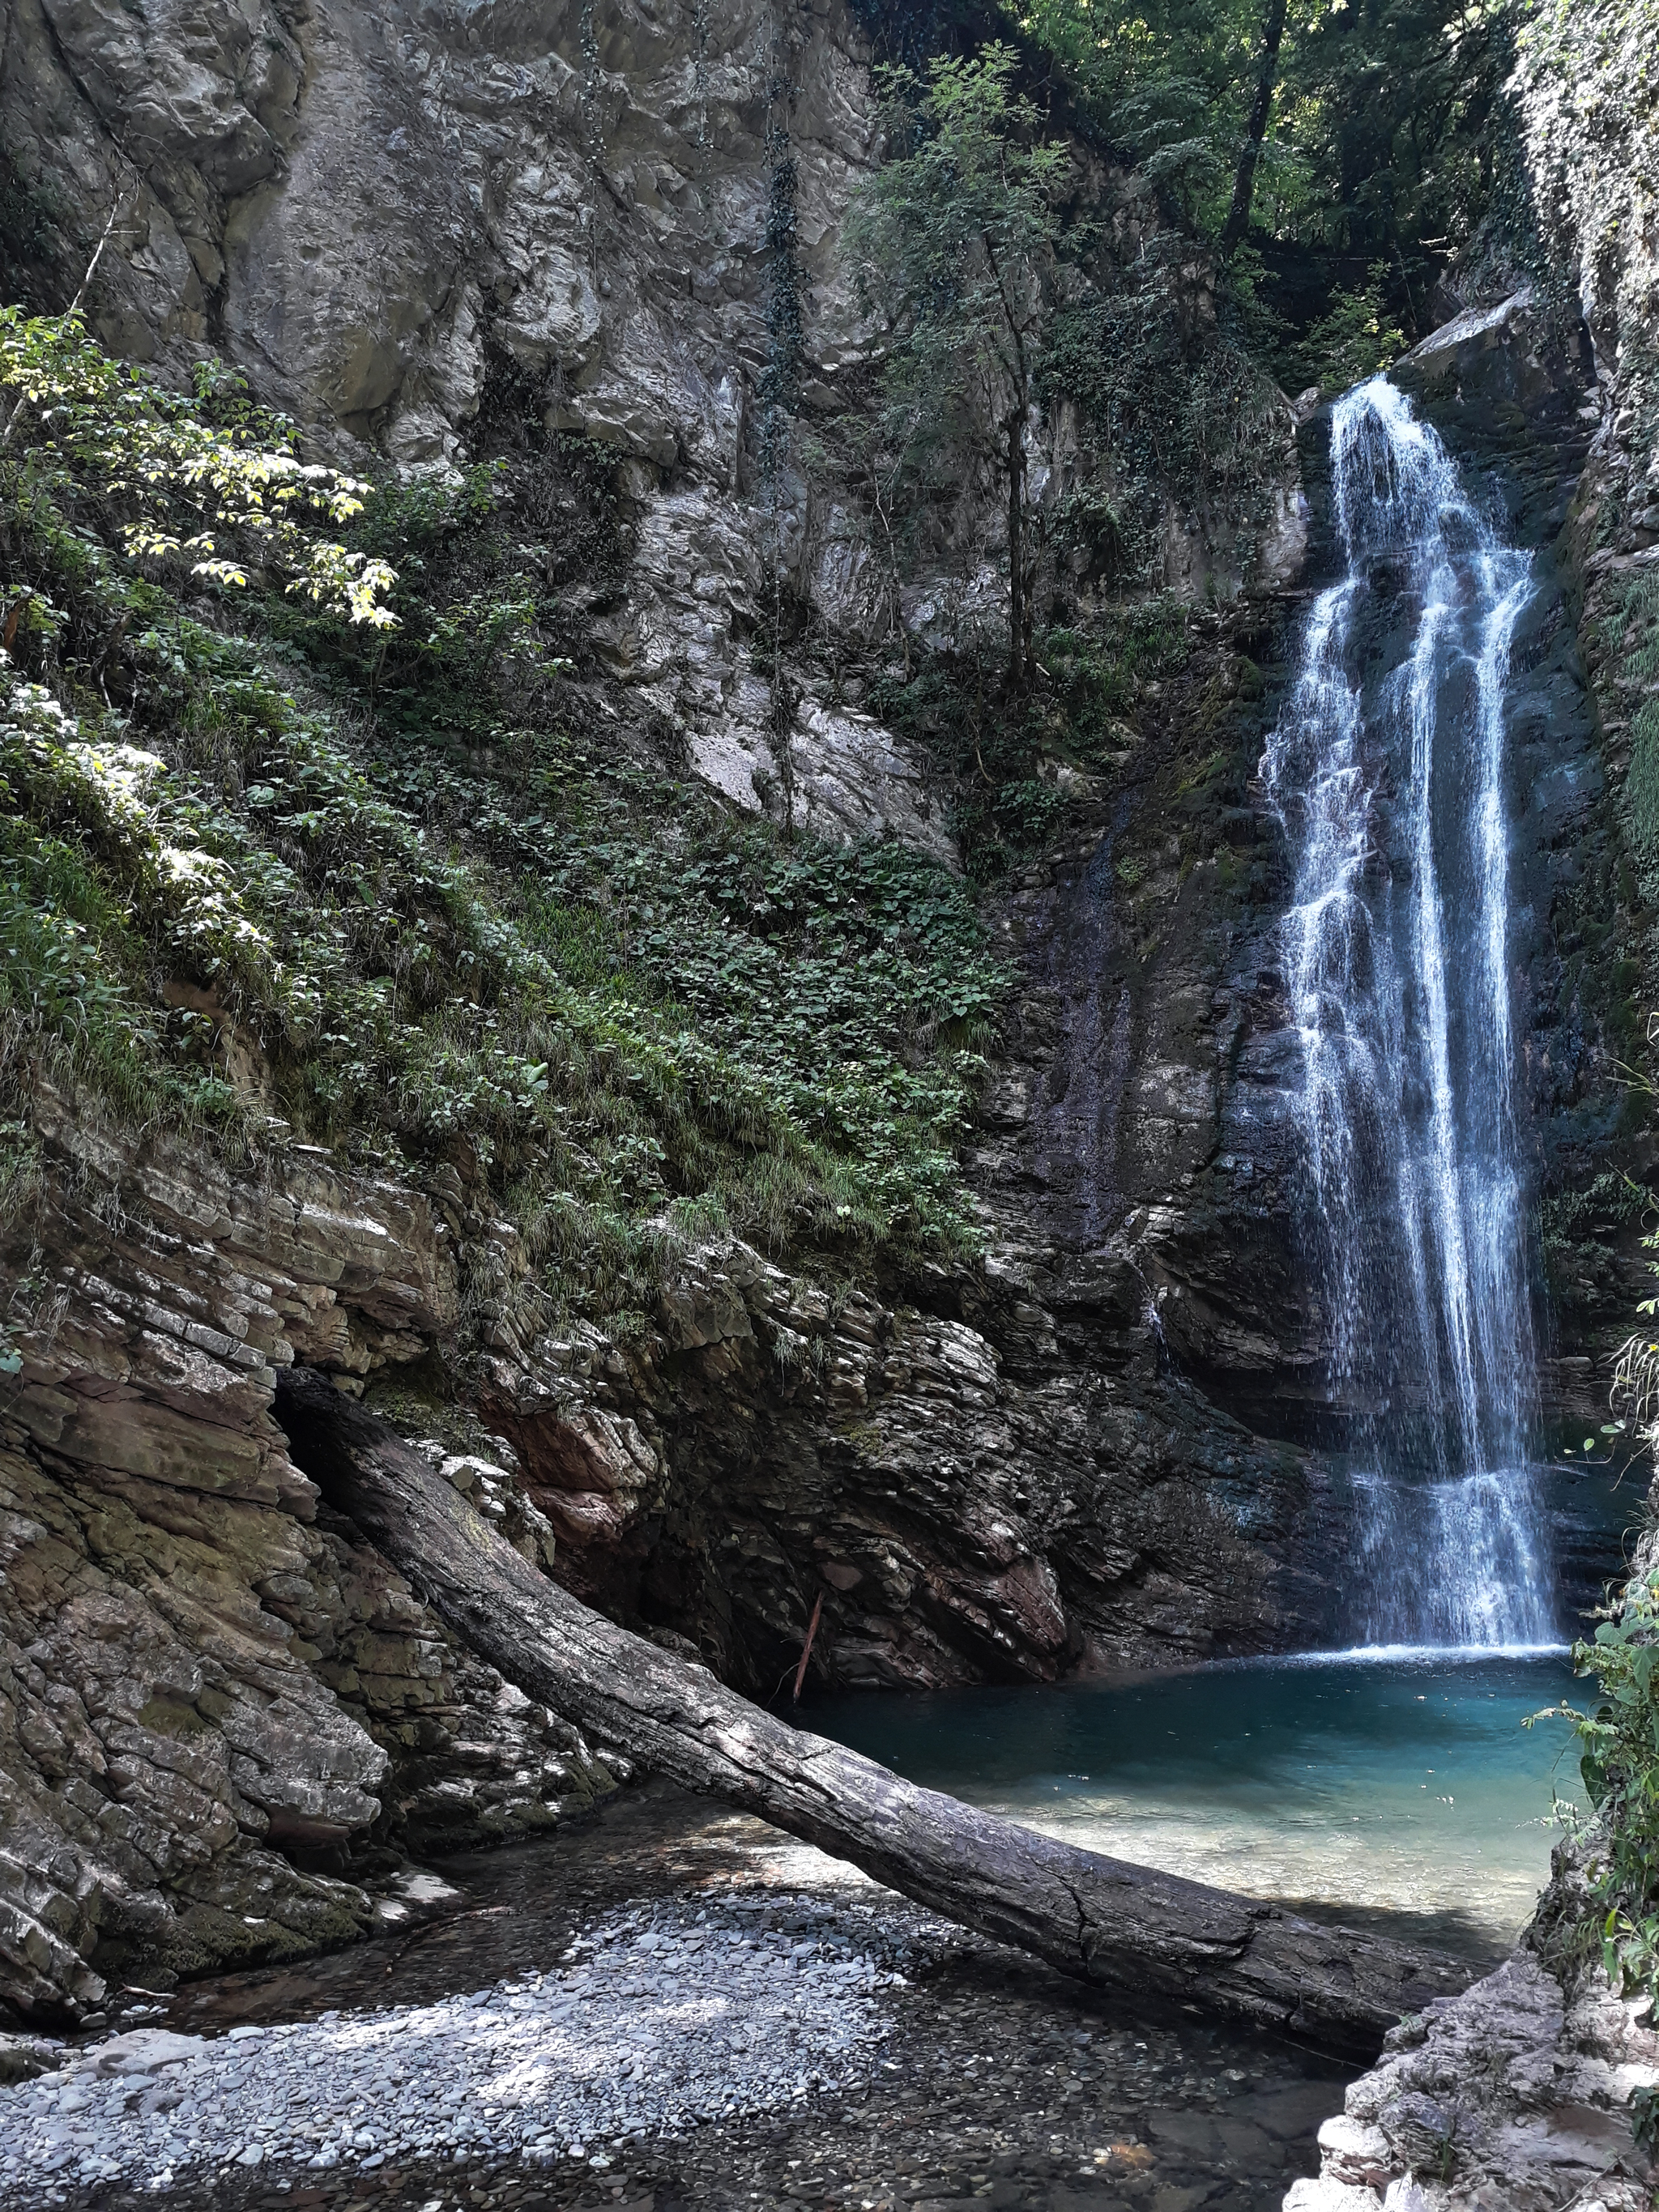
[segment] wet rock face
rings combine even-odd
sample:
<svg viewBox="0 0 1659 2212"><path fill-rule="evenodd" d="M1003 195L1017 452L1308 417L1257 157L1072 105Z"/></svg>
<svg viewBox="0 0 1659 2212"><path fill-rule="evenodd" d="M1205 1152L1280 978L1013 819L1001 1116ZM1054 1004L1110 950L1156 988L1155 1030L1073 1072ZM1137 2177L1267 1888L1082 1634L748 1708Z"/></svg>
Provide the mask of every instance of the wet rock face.
<svg viewBox="0 0 1659 2212"><path fill-rule="evenodd" d="M1012 1054L985 1098L984 1188L1000 1233L1057 1315L1080 1286L1072 1342L1097 1328L1085 1315L1103 1280L1116 1283L1118 1358L1147 1314L1175 1368L1258 1436L1340 1444L1357 1413L1335 1385L1308 1249L1304 1138L1297 1115L1303 1060L1285 1001L1277 925L1291 892L1288 855L1257 772L1308 596L1340 570L1330 510L1327 415L1303 431L1310 549L1299 592L1193 628L1189 665L1140 708L1141 744L1081 806L1075 844L1015 894L1007 922L1025 977ZM1555 542L1586 454L1587 368L1583 348L1522 298L1440 332L1399 369L1510 540L1534 548L1534 591L1515 632L1506 699L1511 800L1511 942L1534 1202L1584 1172L1608 1139L1616 1104L1606 963L1583 959L1582 908L1595 901L1610 836L1601 744ZM1626 1269L1591 1308L1559 1316L1546 1394L1571 1402L1590 1398L1585 1340L1634 1298ZM1392 665L1413 610L1382 589L1376 595L1370 663Z"/></svg>
<svg viewBox="0 0 1659 2212"><path fill-rule="evenodd" d="M1285 1469L1306 1504L1290 1551L1310 1559L1340 1539L1319 1470L1262 1438L1305 1439L1318 1427L1305 1411L1323 1391L1322 1343L1297 1237L1302 1143L1294 1113L1300 1056L1284 1007L1275 930L1287 887L1279 837L1255 774L1275 705L1273 684L1292 643L1297 602L1258 601L1192 627L1189 659L1142 708L1139 745L1079 804L1075 842L1017 890L1006 919L1024 978L1008 1060L986 1094L975 1169L1010 1268L1054 1311L1062 1342L1104 1372L1137 1374L1182 1403L1203 1407L1243 1512L1278 1525ZM1293 1574L1282 1599L1287 1641L1329 1618L1329 1601Z"/></svg>
<svg viewBox="0 0 1659 2212"><path fill-rule="evenodd" d="M485 1369L480 1411L516 1450L527 1492L560 1537L556 1574L605 1610L697 1651L726 1678L766 1697L796 1665L815 1605L823 1601L811 1679L834 1686L929 1687L988 1680L1048 1680L1091 1664L1151 1664L1222 1649L1257 1649L1322 1626L1330 1595L1298 1565L1318 1503L1297 1455L1262 1445L1158 1370L1142 1315L1118 1279L1066 1288L1069 1312L1052 1312L1018 1287L965 1276L908 1286L928 1304L828 1295L734 1243L687 1255L680 1279L660 1299L652 1336L619 1347L594 1331L518 1340L503 1322Z"/></svg>

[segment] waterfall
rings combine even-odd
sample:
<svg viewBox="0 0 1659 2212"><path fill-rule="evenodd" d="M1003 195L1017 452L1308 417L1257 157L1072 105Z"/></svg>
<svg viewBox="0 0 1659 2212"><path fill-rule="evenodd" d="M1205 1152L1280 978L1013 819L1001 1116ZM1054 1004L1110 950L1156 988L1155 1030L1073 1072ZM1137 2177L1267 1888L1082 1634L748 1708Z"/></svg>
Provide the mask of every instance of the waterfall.
<svg viewBox="0 0 1659 2212"><path fill-rule="evenodd" d="M1333 1349L1333 1396L1355 1409L1355 1480L1365 1574L1354 1624L1365 1642L1488 1646L1549 1642L1555 1632L1543 1514L1531 1461L1534 1367L1510 1000L1504 693L1514 629L1531 591L1529 556L1502 544L1471 500L1440 440L1384 378L1350 391L1333 410L1331 459L1335 517L1346 574L1317 597L1304 623L1295 683L1261 766L1296 870L1282 939L1285 995L1302 1052L1298 1106L1308 1161L1310 1245Z"/></svg>

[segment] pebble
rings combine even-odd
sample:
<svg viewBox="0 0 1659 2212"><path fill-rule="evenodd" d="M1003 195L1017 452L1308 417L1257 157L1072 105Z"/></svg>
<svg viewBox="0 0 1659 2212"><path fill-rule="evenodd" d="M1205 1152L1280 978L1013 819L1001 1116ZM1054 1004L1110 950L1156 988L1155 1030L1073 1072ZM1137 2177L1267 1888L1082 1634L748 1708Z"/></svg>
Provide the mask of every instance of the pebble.
<svg viewBox="0 0 1659 2212"><path fill-rule="evenodd" d="M157 2194L210 2168L376 2169L389 2159L605 2162L612 2151L738 2114L756 2114L867 2079L890 2032L884 1993L903 1984L894 1945L870 1910L775 1894L763 1904L666 1902L599 1924L577 1938L559 1967L429 2003L230 2031L212 2039L145 2027L80 2048L61 2069L0 2093L0 2191L9 2203L49 2202L64 2183L114 2182ZM868 1948L849 1946L845 1928L861 1911Z"/></svg>
<svg viewBox="0 0 1659 2212"><path fill-rule="evenodd" d="M757 1823L651 1783L622 1794L580 1831L445 1862L434 1919L387 1939L295 1963L186 1984L171 2000L130 1991L119 2034L37 2053L61 2073L0 2094L0 2208L9 2212L1279 2212L1290 2181L1317 2171L1316 2128L1341 2105L1344 2069L1255 2031L1177 2012L1162 2019L941 1921ZM123 2156L107 2122L119 2097L122 2131L167 2121L189 2152L189 2111L178 2089L209 2053L218 2129L195 2127L204 2157L164 2166ZM578 2065L552 2082L537 2133L529 2106L508 2106L485 2039L530 2034L539 2019L546 2048L577 2051ZM46 2111L23 2098L56 2081L55 2122L78 2157L26 2170L16 2115ZM445 2125L376 2135L376 2110L427 2112L407 2022L439 2021L426 2043ZM714 2027L677 2035L676 2014L720 1991L763 2033L747 2043ZM359 2100L313 2145L306 2125L334 2100L334 2071L364 2055ZM792 2025L818 2039L781 2079L774 2056ZM292 2092L275 2119L253 2111L276 2067ZM664 2118L635 2134L617 2122L650 2106ZM557 2020L556 1993L580 1991L568 2023ZM665 2069L678 2065L687 2087L662 2094Z"/></svg>

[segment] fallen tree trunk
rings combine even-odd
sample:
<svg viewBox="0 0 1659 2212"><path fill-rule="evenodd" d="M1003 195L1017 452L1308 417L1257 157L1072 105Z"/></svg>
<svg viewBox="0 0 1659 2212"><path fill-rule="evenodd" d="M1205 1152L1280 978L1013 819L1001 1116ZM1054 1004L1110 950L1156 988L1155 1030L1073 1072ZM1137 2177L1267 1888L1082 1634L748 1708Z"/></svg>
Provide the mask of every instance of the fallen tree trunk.
<svg viewBox="0 0 1659 2212"><path fill-rule="evenodd" d="M1200 2006L1291 2032L1346 2052L1374 2057L1387 2029L1402 2015L1468 1985L1474 1973L1455 1959L1370 1934L1302 1920L1278 1907L1071 1847L904 1780L843 1747L799 1730L721 1686L708 1671L676 1658L586 1607L515 1553L422 1456L315 1374L298 1370L280 1382L276 1409L296 1461L477 1653L521 1688L640 1764L695 1792L727 1802L859 1867L884 1884L958 1923L1036 1954L1066 1973L1121 1996Z"/></svg>

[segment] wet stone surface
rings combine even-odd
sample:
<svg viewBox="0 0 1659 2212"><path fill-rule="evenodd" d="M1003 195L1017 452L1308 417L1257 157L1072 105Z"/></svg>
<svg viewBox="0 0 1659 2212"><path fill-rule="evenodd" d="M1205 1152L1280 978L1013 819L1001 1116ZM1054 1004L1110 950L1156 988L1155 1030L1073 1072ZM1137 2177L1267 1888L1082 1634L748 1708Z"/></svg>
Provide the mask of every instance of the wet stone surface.
<svg viewBox="0 0 1659 2212"><path fill-rule="evenodd" d="M5 2179L8 2203L340 2212L563 2212L577 2206L651 2212L814 2204L855 2212L988 2205L1088 2212L1269 2212L1294 2177L1316 2171L1316 2126L1340 2106L1346 2073L1314 2053L1194 2018L1145 2019L1005 1948L964 1936L758 1824L654 1787L629 1794L580 1834L447 1863L412 1905L408 1931L307 1966L189 1986L163 2007L137 2003L115 2025L211 2039L171 2081L239 2054L238 2080L216 2112L221 2135L158 2191L154 2160L100 2182L29 2164ZM477 2089L487 2063L494 2088L469 2102L488 2141L388 2154L400 2129L375 2081L400 2073L428 2099L434 2075L448 2091ZM240 2163L255 2138L255 2101L285 2063L299 2084L258 2164ZM5 2149L15 2153L42 2084L0 2092ZM323 2145L298 2142L307 2123L337 2106ZM502 2024L469 2040L454 2027L476 2014ZM153 2087L131 2101L132 2130Z"/></svg>

